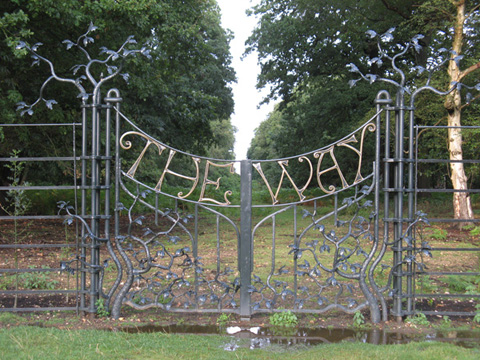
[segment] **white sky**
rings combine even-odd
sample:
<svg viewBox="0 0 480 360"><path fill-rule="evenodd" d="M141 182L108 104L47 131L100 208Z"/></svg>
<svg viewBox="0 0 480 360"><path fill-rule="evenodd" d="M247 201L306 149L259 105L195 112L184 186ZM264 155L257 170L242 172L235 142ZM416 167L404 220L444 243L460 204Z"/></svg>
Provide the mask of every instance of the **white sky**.
<svg viewBox="0 0 480 360"><path fill-rule="evenodd" d="M238 130L236 134L235 149L236 159L241 160L246 159L246 154L251 141L253 137L255 128L257 128L261 121L265 120L269 112L273 110L273 103L257 108L267 91L260 92L255 88L257 76L261 69L257 64L257 57L256 53L250 55L242 60L241 58L245 48L245 42L258 22L254 16L247 17L244 11L260 2L260 0L216 0L221 9L222 17L222 27L229 29L233 32L234 38L230 43L232 58L232 65L236 72L237 78L237 83L232 85L235 104L235 109L231 119L233 124Z"/></svg>

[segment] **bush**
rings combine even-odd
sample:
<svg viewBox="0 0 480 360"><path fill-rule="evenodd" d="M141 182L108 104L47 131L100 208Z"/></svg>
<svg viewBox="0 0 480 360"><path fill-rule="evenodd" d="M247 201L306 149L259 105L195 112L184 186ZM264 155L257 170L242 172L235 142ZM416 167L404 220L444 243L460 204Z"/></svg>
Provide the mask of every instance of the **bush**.
<svg viewBox="0 0 480 360"><path fill-rule="evenodd" d="M272 314L269 319L270 320L270 324L274 326L289 327L293 327L297 326L298 322L298 319L296 315L290 311L283 311L285 312L280 312Z"/></svg>

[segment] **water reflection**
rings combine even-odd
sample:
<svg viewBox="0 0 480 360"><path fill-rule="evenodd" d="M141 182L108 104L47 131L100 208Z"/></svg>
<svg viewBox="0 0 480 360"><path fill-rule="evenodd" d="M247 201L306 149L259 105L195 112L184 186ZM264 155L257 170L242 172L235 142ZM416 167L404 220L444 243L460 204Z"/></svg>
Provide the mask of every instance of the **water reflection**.
<svg viewBox="0 0 480 360"><path fill-rule="evenodd" d="M360 342L379 345L403 344L413 341L436 341L447 342L470 348L480 348L480 331L436 331L426 334L408 334L386 330L376 329L361 330L318 328L278 328L244 327L235 326L231 327L220 327L213 325L171 325L167 326L145 325L146 326L124 328L121 330L130 333L161 332L167 333L207 335L212 334L229 336L224 348L228 351L234 351L241 346L247 346L251 349L264 348L272 346L293 347L344 342ZM239 341L246 338L251 341Z"/></svg>

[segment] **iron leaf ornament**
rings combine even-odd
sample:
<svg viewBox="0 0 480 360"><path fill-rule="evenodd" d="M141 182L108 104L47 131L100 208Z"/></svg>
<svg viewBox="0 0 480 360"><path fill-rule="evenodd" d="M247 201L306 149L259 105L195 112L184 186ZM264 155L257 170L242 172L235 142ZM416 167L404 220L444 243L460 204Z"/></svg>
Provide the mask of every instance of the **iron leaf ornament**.
<svg viewBox="0 0 480 360"><path fill-rule="evenodd" d="M90 34L99 29L91 23L86 33L82 34L75 42L67 39L62 42L65 46L66 50L69 51L75 48L79 50L85 57L87 63L75 65L70 69L74 77L70 78L59 76L56 71L54 64L48 59L37 52L43 44L40 42L31 46L24 41L20 41L15 48L18 50L25 49L31 54L33 61L31 66L37 66L41 63L46 63L49 67L50 71L50 75L44 82L40 89L40 94L36 101L30 104L23 102L17 103L17 111L20 111L21 116L26 114L33 115L33 109L39 102L44 102L48 109L52 109L54 105L58 103L54 100L44 98L44 92L47 85L50 81L54 80L74 85L80 91L78 96L84 103L91 96L96 96L102 84L119 75L128 83L129 74L125 73L121 73L124 61L128 57L135 56L139 54L149 59L153 57L150 55L151 49L146 45L139 49L129 49L128 46L132 44L136 45L137 43L133 36L129 36L118 50L111 50L105 47L102 47L99 55L106 55L105 59L94 59L87 50L87 45L94 43L94 39ZM92 67L95 63L105 66L107 76L103 77L103 72L99 81L92 73ZM90 94L83 84L84 81L88 81L93 88ZM122 60L118 66L112 65L112 62Z"/></svg>
<svg viewBox="0 0 480 360"><path fill-rule="evenodd" d="M407 44L395 44L389 51L385 48L385 44L393 42L395 28L392 28L383 34L377 34L374 30L369 30L365 33L369 39L377 41L378 52L378 56L367 59L369 66L375 65L380 68L386 63L390 63L394 74L400 78L399 81L369 73L363 74L357 65L353 63L347 64L349 71L359 75L359 78L349 80L350 87L354 87L359 80L367 81L371 84L375 82L385 82L403 90L408 94L412 93L409 86L406 83L406 74L397 64L407 52L412 50L417 53L421 52L423 48L421 41L425 36L421 34L416 34ZM410 72L416 73L417 76L427 73L427 80L423 86L415 86L414 94L424 90L429 90L439 95L447 95L455 90L459 91L463 88L467 90L465 97L466 103L469 104L474 98L470 91L475 90L480 92L480 82L473 86L469 86L459 82L452 82L449 89L442 91L431 86L431 81L434 74L452 60L459 66L465 55L459 55L453 50L449 50L445 48L441 48L437 50L435 55L429 56L426 66L416 65L410 68ZM390 56L389 52L395 52Z"/></svg>

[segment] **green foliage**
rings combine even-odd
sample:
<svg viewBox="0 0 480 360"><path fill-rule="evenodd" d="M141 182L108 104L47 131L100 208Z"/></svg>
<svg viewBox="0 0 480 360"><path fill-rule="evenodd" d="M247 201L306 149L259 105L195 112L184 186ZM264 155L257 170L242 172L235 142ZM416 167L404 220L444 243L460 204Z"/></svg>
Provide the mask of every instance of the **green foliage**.
<svg viewBox="0 0 480 360"><path fill-rule="evenodd" d="M471 231L470 229L469 234L472 236L480 236L480 226L475 226Z"/></svg>
<svg viewBox="0 0 480 360"><path fill-rule="evenodd" d="M419 275L418 281L416 283L417 287L421 292L426 293L435 293L438 289L438 287L436 283L432 281L432 279L427 275Z"/></svg>
<svg viewBox="0 0 480 360"><path fill-rule="evenodd" d="M23 284L26 289L33 289L42 290L40 289L49 290L54 290L59 281L53 280L48 276L46 272L24 272L26 273L21 273L18 277ZM32 267L28 267L33 270L35 268L31 266ZM47 267L42 267L42 269L47 269Z"/></svg>
<svg viewBox="0 0 480 360"><path fill-rule="evenodd" d="M216 324L220 327L225 327L231 320L231 314L223 313L221 313L218 317L216 321Z"/></svg>
<svg viewBox="0 0 480 360"><path fill-rule="evenodd" d="M357 328L360 328L364 326L365 324L365 320L364 316L360 311L356 311L354 314L353 319L353 326Z"/></svg>
<svg viewBox="0 0 480 360"><path fill-rule="evenodd" d="M209 157L219 159L231 160L235 159L234 149L235 137L235 133L237 130L232 124L230 120L219 120L217 119L210 122L212 133L213 145L209 148L207 152Z"/></svg>
<svg viewBox="0 0 480 360"><path fill-rule="evenodd" d="M430 237L436 240L446 240L447 238L448 233L446 230L439 228L434 228L431 234L430 233Z"/></svg>
<svg viewBox="0 0 480 360"><path fill-rule="evenodd" d="M12 278L9 276L5 274L0 274L0 290L7 290L12 286L14 282Z"/></svg>
<svg viewBox="0 0 480 360"><path fill-rule="evenodd" d="M480 324L480 304L476 304L475 306L476 312L475 317L474 315L473 321L478 324Z"/></svg>
<svg viewBox="0 0 480 360"><path fill-rule="evenodd" d="M1 209L11 216L18 216L25 215L31 206L31 202L25 190L18 188L21 185L27 186L30 184L22 182L21 177L25 167L25 162L17 160L21 151L13 149L10 157L15 160L7 163L3 166L9 171L9 175L7 177L8 182L12 189L8 190L6 197L9 204L5 206L0 203ZM15 189L12 187L18 187Z"/></svg>
<svg viewBox="0 0 480 360"><path fill-rule="evenodd" d="M6 196L7 204L5 205L0 204L0 210L2 210L8 215L16 217L25 215L29 209L31 204L29 198L24 189L18 188L22 185L26 186L29 184L22 181L21 177L24 170L25 164L23 161L17 161L20 151L18 150L12 150L10 157L14 160L6 163L4 167L8 172L6 185L13 187L8 190ZM14 218L14 225L11 236L13 237L13 243L18 244L25 236L28 230L28 224L20 228L17 218ZM14 282L14 289L18 291L21 276L16 272ZM14 263L16 269L19 265L19 255L16 250L14 253ZM16 307L18 298L17 294L15 294L14 301L14 307ZM2 174L2 170L0 167L0 175ZM9 286L8 282L5 286Z"/></svg>
<svg viewBox="0 0 480 360"><path fill-rule="evenodd" d="M452 322L449 316L443 316L441 321L438 327L443 329L447 329L452 327Z"/></svg>
<svg viewBox="0 0 480 360"><path fill-rule="evenodd" d="M272 113L269 114L266 120L262 121L259 126L255 130L255 134L247 153L247 158L257 160L264 160L280 158L281 157L278 151L278 145L277 141L279 137L283 124L282 113L277 106ZM269 173L268 169L262 168L265 174Z"/></svg>
<svg viewBox="0 0 480 360"><path fill-rule="evenodd" d="M298 319L296 315L289 310L287 311L277 312L273 314L269 317L270 324L274 326L283 327L293 327L297 326L298 322Z"/></svg>
<svg viewBox="0 0 480 360"><path fill-rule="evenodd" d="M421 326L430 326L430 323L425 314L421 313L418 313L413 316L408 317L405 321L408 324L416 325Z"/></svg>
<svg viewBox="0 0 480 360"><path fill-rule="evenodd" d="M111 314L105 306L105 303L103 298L100 298L96 300L95 304L96 308L96 312L97 316L101 318L107 317Z"/></svg>
<svg viewBox="0 0 480 360"><path fill-rule="evenodd" d="M315 0L292 0L288 1L276 0L264 0L251 11L260 18L259 24L248 41L248 51L258 50L262 67L258 86L272 84L270 98L281 97L287 101L294 97L296 90L306 88L318 79L329 77L333 80L348 72L344 65L367 54L374 53L377 49L365 41L364 32L371 28L382 34L394 24L402 21L401 11L407 13L412 10L412 1L406 1L400 7L398 12L386 10L380 1L351 0L339 1L330 0L319 2Z"/></svg>
<svg viewBox="0 0 480 360"><path fill-rule="evenodd" d="M138 305L141 305L142 297L140 296L135 296L132 298L132 302ZM164 298L162 297L160 300L161 300Z"/></svg>
<svg viewBox="0 0 480 360"><path fill-rule="evenodd" d="M449 275L444 280L448 287L450 292L462 293L467 294L480 294L480 277L476 276L470 276L468 277L456 275Z"/></svg>
<svg viewBox="0 0 480 360"><path fill-rule="evenodd" d="M169 297L161 296L160 295L158 303L165 305L171 302L173 300ZM141 304L142 300L142 298L141 296L136 298L138 298L138 304Z"/></svg>
<svg viewBox="0 0 480 360"><path fill-rule="evenodd" d="M68 202L71 204L75 204L75 194L74 190L61 190L54 189L48 190L30 191L31 197L31 208L30 212L37 214L46 215L56 215L58 212L58 202L60 198L63 201Z"/></svg>

